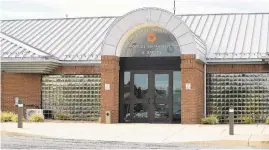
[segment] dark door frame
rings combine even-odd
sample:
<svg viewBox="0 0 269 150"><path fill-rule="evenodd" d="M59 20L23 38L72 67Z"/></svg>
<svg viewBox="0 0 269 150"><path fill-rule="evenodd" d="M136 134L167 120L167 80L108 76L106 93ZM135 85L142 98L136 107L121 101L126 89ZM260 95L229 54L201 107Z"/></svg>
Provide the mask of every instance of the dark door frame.
<svg viewBox="0 0 269 150"><path fill-rule="evenodd" d="M173 95L172 97L173 91L173 71L166 71L168 70L162 71L158 71L154 70L154 71L141 70L137 71L130 71L131 76L130 77L130 98L127 103L130 103L130 118L132 123L171 123L173 118ZM148 77L148 92L147 97L140 99L139 99L135 97L134 84L134 75L136 74L146 74ZM168 76L168 97L166 98L156 98L155 95L155 75L157 74L167 74ZM141 104L139 103L146 105L148 109L147 110L147 117L145 118L134 118L134 112L135 104ZM162 104L167 105L168 109L168 118L156 118L155 115L155 104ZM125 103L126 102L121 102L121 104ZM121 114L122 117L125 114Z"/></svg>
<svg viewBox="0 0 269 150"><path fill-rule="evenodd" d="M151 95L152 95L152 91L150 90L149 89L151 89L151 87L150 87L152 82L150 76L151 75L150 71L141 71L135 70L137 71L130 71L131 77L130 82L131 80L130 89L130 101L131 107L130 105L131 110L130 113L131 117L130 117L132 121L130 122L134 123L138 123L140 122L145 123L151 120L150 115L151 108L149 100ZM148 97L141 99L137 99L135 96L134 87L134 75L136 74L147 74L148 76L148 93ZM147 118L142 118L134 119L134 105L140 103L148 105L147 116Z"/></svg>
<svg viewBox="0 0 269 150"><path fill-rule="evenodd" d="M152 121L155 123L172 123L173 117L173 71L164 70L166 71L161 70L163 71L152 71L152 75L151 77L153 81L152 86L152 90L154 90L156 85L155 82L155 75L158 74L168 74L168 93L169 91L167 99L165 97L164 99L160 98L155 98L155 91L152 91L152 96L154 96L152 100L154 101L154 105L151 106L154 106L156 104L164 104L168 105L168 118L155 118L154 117ZM153 117L155 116L155 112L153 116ZM153 110L154 111L155 111L154 107Z"/></svg>
<svg viewBox="0 0 269 150"><path fill-rule="evenodd" d="M124 72L141 72L148 71L149 81L150 79L149 87L152 82L152 86L154 86L155 85L154 80L154 76L155 72L158 73L168 73L169 75L169 95L170 103L171 103L169 107L169 119L158 119L154 120L151 118L146 120L136 121L137 122L147 122L151 123L155 120L156 122L165 123L171 123L173 118L173 71L180 71L181 59L180 57L128 57L130 58L125 57L121 57L120 60L120 70L119 74L120 78L119 83L119 122L126 123L124 120L124 104L129 103L133 105L132 101L130 100L125 101L124 98L124 86ZM161 101L156 101L157 103L161 103ZM133 110L131 110L132 112L131 116L132 114L133 116ZM155 91L151 91L151 93L153 92ZM132 105L131 108L133 108Z"/></svg>

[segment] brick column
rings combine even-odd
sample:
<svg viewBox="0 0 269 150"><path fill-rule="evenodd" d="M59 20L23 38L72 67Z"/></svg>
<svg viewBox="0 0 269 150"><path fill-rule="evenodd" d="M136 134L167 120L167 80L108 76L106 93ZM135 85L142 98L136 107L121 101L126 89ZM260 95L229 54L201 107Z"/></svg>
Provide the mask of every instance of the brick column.
<svg viewBox="0 0 269 150"><path fill-rule="evenodd" d="M112 123L118 123L119 121L119 58L115 56L102 56L101 59L101 112L100 110L101 123L105 123L105 111L111 111L112 120ZM110 84L110 90L105 90L105 84Z"/></svg>
<svg viewBox="0 0 269 150"><path fill-rule="evenodd" d="M204 117L203 116L204 102L204 68L203 64L202 64L195 59L195 55L182 55L181 58L182 59L181 63L182 79L181 110L181 119L182 124L199 124L200 122L200 118ZM190 83L191 85L191 89L186 89L186 83Z"/></svg>

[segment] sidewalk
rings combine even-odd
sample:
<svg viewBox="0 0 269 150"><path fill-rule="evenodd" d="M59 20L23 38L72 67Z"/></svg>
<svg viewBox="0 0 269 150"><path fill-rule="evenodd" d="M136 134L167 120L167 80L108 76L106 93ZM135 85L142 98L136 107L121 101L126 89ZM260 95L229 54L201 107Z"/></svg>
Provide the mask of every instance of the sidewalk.
<svg viewBox="0 0 269 150"><path fill-rule="evenodd" d="M228 125L191 125L169 124L108 124L86 123L56 123L46 122L42 123L23 123L23 129L18 129L16 123L1 123L1 131L22 133L42 136L49 137L71 139L101 140L106 141L142 142L151 143L189 143L212 144L227 145L250 146L258 146L269 147L269 125L235 125L235 135L230 136L229 133Z"/></svg>

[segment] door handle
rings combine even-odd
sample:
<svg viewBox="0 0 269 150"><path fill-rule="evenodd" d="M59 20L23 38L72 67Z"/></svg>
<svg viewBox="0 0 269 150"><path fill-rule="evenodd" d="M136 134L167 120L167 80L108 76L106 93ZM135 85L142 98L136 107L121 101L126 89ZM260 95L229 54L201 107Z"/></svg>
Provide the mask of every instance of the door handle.
<svg viewBox="0 0 269 150"><path fill-rule="evenodd" d="M150 104L150 98L148 98L148 104Z"/></svg>

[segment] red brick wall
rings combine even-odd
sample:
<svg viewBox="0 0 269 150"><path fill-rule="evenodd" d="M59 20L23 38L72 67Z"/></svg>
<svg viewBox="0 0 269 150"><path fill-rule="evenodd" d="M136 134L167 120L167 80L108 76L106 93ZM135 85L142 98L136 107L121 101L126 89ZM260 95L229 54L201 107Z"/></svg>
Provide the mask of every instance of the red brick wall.
<svg viewBox="0 0 269 150"><path fill-rule="evenodd" d="M25 105L37 105L40 109L41 99L41 74L32 74L10 73L6 73L2 72L1 87L1 107L2 111L11 111L15 112L17 111L15 106L14 105L14 100L15 96L17 96L22 99ZM64 66L62 67L58 67L52 74L60 73L69 74L100 74L100 66ZM36 107L32 107L30 108L34 108Z"/></svg>
<svg viewBox="0 0 269 150"><path fill-rule="evenodd" d="M111 111L112 120L112 123L118 123L119 119L119 58L115 56L102 56L101 61L101 114L100 114L102 124L103 123L105 123L105 111ZM110 90L105 90L105 84L110 84Z"/></svg>
<svg viewBox="0 0 269 150"><path fill-rule="evenodd" d="M196 124L200 123L200 118L204 117L203 116L204 104L204 68L203 64L202 64L195 59L195 55L182 55L181 67L182 79L182 84L181 105L181 120L182 124ZM189 90L186 89L186 83L190 83L191 85L191 89Z"/></svg>
<svg viewBox="0 0 269 150"><path fill-rule="evenodd" d="M40 98L41 92L40 88L41 82L41 75L39 74L29 74L11 73L7 73L1 72L2 77L1 80L1 107L2 111L10 111L17 112L17 108L14 106L15 102L15 97L19 97L23 102L26 105L35 105L39 107L40 107L40 102L41 96Z"/></svg>
<svg viewBox="0 0 269 150"><path fill-rule="evenodd" d="M100 66L61 66L63 67L59 67L53 72L56 73L72 74L100 74Z"/></svg>
<svg viewBox="0 0 269 150"><path fill-rule="evenodd" d="M217 64L213 65L209 64L208 66L207 64L207 73L230 73L247 72L269 72L269 65L267 64Z"/></svg>

